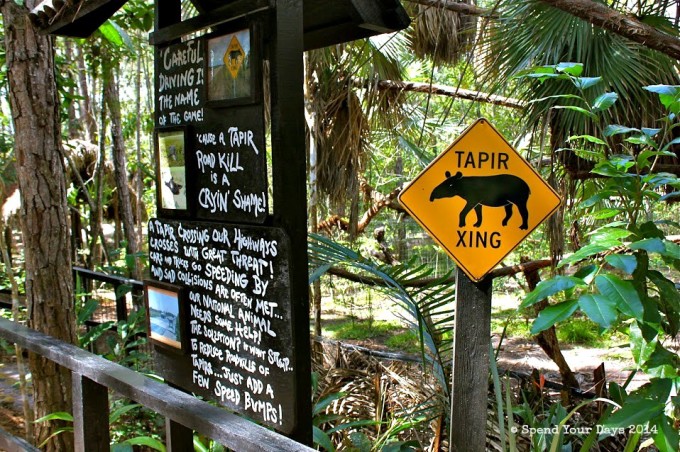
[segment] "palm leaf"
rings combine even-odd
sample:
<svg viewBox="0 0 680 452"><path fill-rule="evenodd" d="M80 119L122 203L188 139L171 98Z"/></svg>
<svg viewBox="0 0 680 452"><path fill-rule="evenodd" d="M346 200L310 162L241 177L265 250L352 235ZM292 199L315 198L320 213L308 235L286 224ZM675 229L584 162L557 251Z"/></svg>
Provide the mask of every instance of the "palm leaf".
<svg viewBox="0 0 680 452"><path fill-rule="evenodd" d="M443 356L449 356L451 347L450 340L445 339L444 333L452 329L453 319L453 305L455 294L451 284L441 284L449 275L445 275L422 287L418 283L432 274L432 269L424 265L417 266L412 263L394 266L380 265L364 257L352 250L320 235L310 234L308 243L310 274L317 278L323 273L317 270L326 270L332 266L348 267L367 275L379 278L385 283L380 289L400 308L400 317L418 333L421 345L421 353L424 369L431 367L443 391L443 399L448 401L448 377L445 371L447 361Z"/></svg>

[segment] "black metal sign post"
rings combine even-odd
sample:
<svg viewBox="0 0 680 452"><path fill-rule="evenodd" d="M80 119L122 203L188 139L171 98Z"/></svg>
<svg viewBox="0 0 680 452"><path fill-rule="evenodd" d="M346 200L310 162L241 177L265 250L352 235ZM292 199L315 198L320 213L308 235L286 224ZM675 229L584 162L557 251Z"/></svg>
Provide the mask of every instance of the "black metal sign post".
<svg viewBox="0 0 680 452"><path fill-rule="evenodd" d="M451 405L450 451L473 452L485 450L488 391L489 359L489 346L491 313L492 277L487 277L476 284L460 269L456 268L456 294Z"/></svg>

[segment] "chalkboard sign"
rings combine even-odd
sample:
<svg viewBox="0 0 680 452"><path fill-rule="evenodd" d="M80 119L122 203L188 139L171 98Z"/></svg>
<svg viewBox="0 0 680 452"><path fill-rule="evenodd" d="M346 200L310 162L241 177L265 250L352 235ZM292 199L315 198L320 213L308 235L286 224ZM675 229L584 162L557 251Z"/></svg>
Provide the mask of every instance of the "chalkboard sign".
<svg viewBox="0 0 680 452"><path fill-rule="evenodd" d="M155 68L155 87L156 91L155 102L155 123L156 127L174 126L200 123L204 121L205 89L206 45L204 39L196 39L156 49Z"/></svg>
<svg viewBox="0 0 680 452"><path fill-rule="evenodd" d="M191 165L197 172L197 177L192 179L197 185L189 195L190 205L195 206L197 217L203 219L220 219L237 222L263 223L268 213L268 194L266 152L264 125L264 112L262 104L217 110L205 108L205 122L194 127Z"/></svg>
<svg viewBox="0 0 680 452"><path fill-rule="evenodd" d="M199 38L157 49L156 58L156 155L159 216L171 218L191 218L260 224L264 223L269 212L264 112L259 54L259 39L254 26L232 33ZM235 97L230 98L216 87L223 85L235 89ZM181 159L176 158L181 148Z"/></svg>
<svg viewBox="0 0 680 452"><path fill-rule="evenodd" d="M290 245L283 229L189 221L152 219L149 223L149 255L151 276L156 281L183 286L189 313L184 320L188 338L186 355L179 357L160 347L156 349L157 372L172 383L210 399L285 433L290 432L296 424L295 413L296 396L294 383L296 363L291 320L288 258Z"/></svg>

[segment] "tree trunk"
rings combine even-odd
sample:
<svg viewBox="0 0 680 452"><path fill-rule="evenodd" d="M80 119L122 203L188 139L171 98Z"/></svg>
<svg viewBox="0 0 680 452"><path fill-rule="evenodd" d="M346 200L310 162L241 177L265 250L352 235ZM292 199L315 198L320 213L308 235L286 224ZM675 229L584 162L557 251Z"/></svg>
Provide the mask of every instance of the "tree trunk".
<svg viewBox="0 0 680 452"><path fill-rule="evenodd" d="M122 126L119 91L111 64L104 64L104 71L105 97L110 115L115 182L118 199L118 211L122 220L124 236L126 241L126 250L128 255L136 254L138 250L138 245L127 177L127 161ZM141 271L136 265L132 273L135 278L141 279Z"/></svg>
<svg viewBox="0 0 680 452"><path fill-rule="evenodd" d="M93 114L92 103L89 92L90 92L87 81L87 70L83 55L82 45L77 45L77 51L78 79L78 83L80 88L80 92L82 99L80 103L80 108L81 118L84 122L86 134L86 139L91 143L96 143L97 139L96 135L97 127L94 112Z"/></svg>
<svg viewBox="0 0 680 452"><path fill-rule="evenodd" d="M59 116L59 104L54 74L54 57L51 39L38 33L28 19L28 10L35 6L35 0L27 0L22 7L12 1L0 2L2 8L9 87L9 95L14 124L18 179L22 197L21 220L25 252L26 286L29 326L61 340L71 343L76 343L69 231L66 198L65 169L62 156ZM32 373L36 416L44 416L55 411L71 411L71 385L69 372L32 353L29 360ZM73 437L67 433L51 437L47 444L47 451L73 451ZM53 423L35 424L36 441L40 443L48 438L58 427Z"/></svg>
<svg viewBox="0 0 680 452"><path fill-rule="evenodd" d="M558 367L562 379L563 385L567 388L579 388L580 386L574 374L561 351L554 326L553 326L535 335L535 339L539 345ZM540 281L540 277L537 270L532 271L525 271L525 276L529 290L534 290ZM539 301L535 308L536 316L542 310L549 306L547 299ZM524 257L519 259L523 263L528 263L528 258ZM565 397L569 397L569 392L566 390Z"/></svg>

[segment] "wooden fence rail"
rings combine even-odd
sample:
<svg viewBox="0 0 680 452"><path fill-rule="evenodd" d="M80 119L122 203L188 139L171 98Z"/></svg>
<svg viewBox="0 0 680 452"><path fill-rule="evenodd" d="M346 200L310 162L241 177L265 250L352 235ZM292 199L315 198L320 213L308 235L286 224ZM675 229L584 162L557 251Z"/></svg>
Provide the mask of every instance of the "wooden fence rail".
<svg viewBox="0 0 680 452"><path fill-rule="evenodd" d="M74 346L6 319L0 318L0 337L71 370L74 411L74 428L76 451L109 450L108 399L108 389L112 390L166 417L166 435L167 451L186 451L191 444L192 430L209 437L231 449L241 451L314 451L308 447L169 386Z"/></svg>

